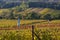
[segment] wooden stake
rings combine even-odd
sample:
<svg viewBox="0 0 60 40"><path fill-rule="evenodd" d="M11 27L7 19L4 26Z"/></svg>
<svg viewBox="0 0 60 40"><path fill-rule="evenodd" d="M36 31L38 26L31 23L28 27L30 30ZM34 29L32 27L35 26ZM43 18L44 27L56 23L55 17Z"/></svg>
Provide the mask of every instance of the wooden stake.
<svg viewBox="0 0 60 40"><path fill-rule="evenodd" d="M34 26L32 24L32 40L34 40Z"/></svg>

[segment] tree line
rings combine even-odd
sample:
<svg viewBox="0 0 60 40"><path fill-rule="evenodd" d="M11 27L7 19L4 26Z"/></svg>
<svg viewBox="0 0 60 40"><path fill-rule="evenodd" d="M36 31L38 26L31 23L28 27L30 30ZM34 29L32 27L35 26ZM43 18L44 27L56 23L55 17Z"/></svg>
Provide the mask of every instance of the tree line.
<svg viewBox="0 0 60 40"><path fill-rule="evenodd" d="M60 13L55 13L51 14L53 13L49 14L51 13L42 14L34 12L27 13L26 15L20 14L16 14L18 13L14 14L13 11L10 11L10 13L6 13L4 12L0 15L0 19L17 19L19 15L20 20L21 19L28 19L26 20L38 19L51 20L60 19Z"/></svg>

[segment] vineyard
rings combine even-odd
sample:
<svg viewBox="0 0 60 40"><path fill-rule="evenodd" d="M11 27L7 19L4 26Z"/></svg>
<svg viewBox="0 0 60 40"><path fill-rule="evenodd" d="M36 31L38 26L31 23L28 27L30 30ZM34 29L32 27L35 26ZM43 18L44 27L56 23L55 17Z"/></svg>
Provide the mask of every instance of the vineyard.
<svg viewBox="0 0 60 40"><path fill-rule="evenodd" d="M24 29L20 30L0 30L0 40L32 40L32 34L30 29ZM37 35L38 35L41 40L60 40L60 28L38 28L40 29L36 28L34 29L36 30L34 30ZM35 36L34 35L34 40L38 40L39 39Z"/></svg>
<svg viewBox="0 0 60 40"><path fill-rule="evenodd" d="M60 40L60 2L59 4L58 0L50 0L52 1L48 0L50 1L46 0L21 0L21 3L20 0L18 0L16 1L18 2L14 2L17 0L12 0L13 1L9 0L11 1L7 0L1 0L0 3L0 40ZM58 2L55 2L56 1Z"/></svg>
<svg viewBox="0 0 60 40"><path fill-rule="evenodd" d="M60 25L60 20L54 20L48 23L48 21L44 20L21 20L20 25L33 25L43 27L47 27L45 26L51 27L49 26L53 27L57 27L55 26L59 27L60 27L59 23ZM17 25L17 20L0 20L0 27L4 28L8 27L9 28L16 27Z"/></svg>
<svg viewBox="0 0 60 40"><path fill-rule="evenodd" d="M18 22L18 20L16 20L16 19L14 20L14 19L0 19L0 40L32 40L32 35L33 33L32 33L32 25L34 25L34 32L36 33L34 34L34 40L38 40L38 38L40 38L40 40L60 40L60 20L52 20L53 21L41 20L40 18L39 20L20 20L20 27L17 26L17 22ZM44 15L49 13L49 14L54 14L50 16L53 16L54 15L54 17L58 17L59 12L60 13L60 10L54 10L54 9L50 9L50 8L29 8L21 12L16 12L16 10L14 10L14 12L12 12L15 15L17 14L27 15L28 13L35 12L44 16ZM5 14L8 17L7 15L9 15L10 9L0 9L0 14L2 14L0 16L2 15L3 17L6 17L4 16L4 13L7 13ZM55 14L57 14L55 15ZM15 13L15 14L14 13ZM57 16L56 15L57 15ZM36 36L37 35L37 36Z"/></svg>
<svg viewBox="0 0 60 40"><path fill-rule="evenodd" d="M34 12L42 14L44 14L51 13L49 14L55 13L59 13L60 11L60 10L56 10L48 8L29 8L21 12L18 12L16 13L16 11L15 9L13 13L15 14L22 14L22 15L25 14L26 15L28 13ZM0 15L4 13L5 11L6 15L9 14L10 10L11 9L0 9Z"/></svg>
<svg viewBox="0 0 60 40"><path fill-rule="evenodd" d="M35 12L39 14L47 14L48 13L53 14L57 13L57 15L60 11L60 10L56 10L48 8L28 8L25 10L21 12L19 11L20 12L15 12L17 11L13 8L12 10L14 10L13 14L16 15L14 14L18 14L27 15L28 13ZM0 16L5 13L7 16L10 12L10 9L0 9Z"/></svg>
<svg viewBox="0 0 60 40"><path fill-rule="evenodd" d="M34 33L35 31L34 40L38 40L37 36L35 36L35 35L39 35L38 36L41 40L60 40L60 20L53 20L48 23L48 21L44 20L21 20L20 25L21 25L19 29L17 26L17 20L8 20L4 19L3 21L1 18L0 22L0 40L32 40L32 30L30 29L32 29L31 25L34 25ZM3 31L1 28L4 28ZM6 27L7 30L5 30ZM9 27L10 29L11 30L8 29Z"/></svg>

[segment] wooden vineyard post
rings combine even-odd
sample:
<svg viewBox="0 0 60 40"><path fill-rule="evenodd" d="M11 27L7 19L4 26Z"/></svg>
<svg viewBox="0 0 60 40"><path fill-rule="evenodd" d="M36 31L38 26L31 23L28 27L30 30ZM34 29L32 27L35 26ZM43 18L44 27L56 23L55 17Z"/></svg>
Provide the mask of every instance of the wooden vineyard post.
<svg viewBox="0 0 60 40"><path fill-rule="evenodd" d="M32 24L32 40L34 40L34 35L39 39L37 40L41 40L38 35L34 32L34 26Z"/></svg>
<svg viewBox="0 0 60 40"><path fill-rule="evenodd" d="M32 40L34 40L34 26L32 24Z"/></svg>
<svg viewBox="0 0 60 40"><path fill-rule="evenodd" d="M20 27L20 18L18 16L18 22L17 25L19 29Z"/></svg>

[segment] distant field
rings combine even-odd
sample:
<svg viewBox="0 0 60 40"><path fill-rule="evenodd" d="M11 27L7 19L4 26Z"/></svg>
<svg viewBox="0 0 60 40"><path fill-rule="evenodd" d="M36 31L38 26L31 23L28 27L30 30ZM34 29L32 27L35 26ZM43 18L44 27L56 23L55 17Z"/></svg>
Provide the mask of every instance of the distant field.
<svg viewBox="0 0 60 40"><path fill-rule="evenodd" d="M22 25L41 25L39 26L43 25L41 26L45 25L48 25L48 21L44 20L21 20L20 23ZM17 26L17 20L8 20L2 19L4 20L0 20L0 27L12 27ZM51 26L52 25L56 25L57 26L58 25L59 27L60 21L60 20L54 20L49 22Z"/></svg>

